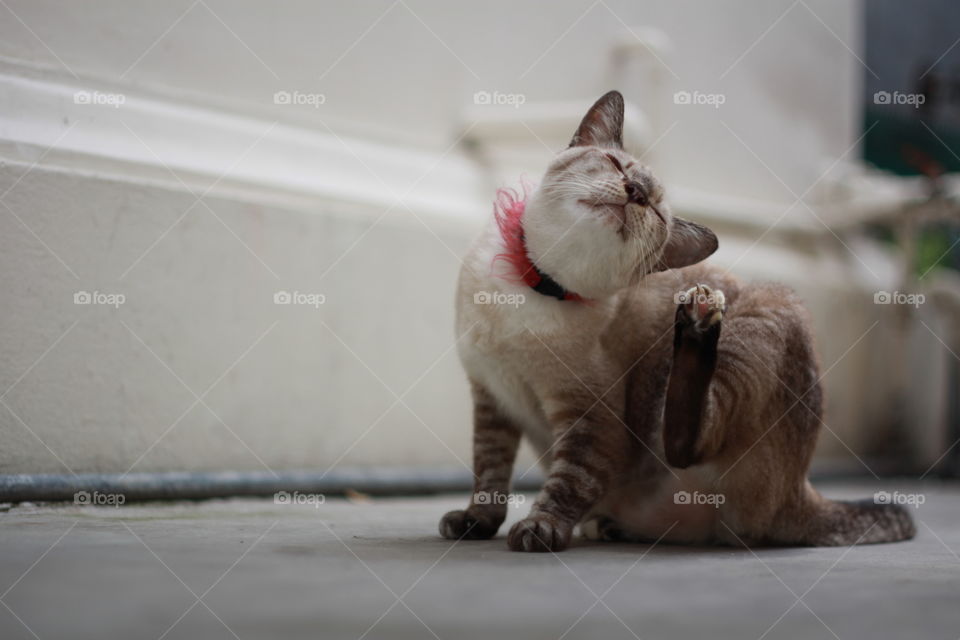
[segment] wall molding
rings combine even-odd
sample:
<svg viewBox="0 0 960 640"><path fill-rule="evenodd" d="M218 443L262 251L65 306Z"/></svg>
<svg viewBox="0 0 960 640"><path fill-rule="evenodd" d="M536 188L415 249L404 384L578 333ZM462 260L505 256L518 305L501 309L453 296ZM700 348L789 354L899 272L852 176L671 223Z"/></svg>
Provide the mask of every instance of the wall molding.
<svg viewBox="0 0 960 640"><path fill-rule="evenodd" d="M196 100L154 95L138 89L99 81L61 76L7 60L0 62L0 154L11 160L110 175L134 181L161 180L170 187L198 192L215 185L210 193L241 190L256 197L301 202L308 206L324 202L349 202L379 209L391 207L456 218L473 218L488 205L480 170L457 143L443 152L395 146L338 134L331 127L326 131L284 119L279 105L275 113L247 113L212 104L199 106Z"/></svg>
<svg viewBox="0 0 960 640"><path fill-rule="evenodd" d="M508 167L490 168L471 154L471 149L533 145L542 153L541 143L529 138L526 119L521 123L513 109L474 110L468 114L473 125L458 132L459 138L442 152L363 139L306 123L293 112L224 102L195 95L172 95L91 77L74 78L47 67L0 56L0 158L101 177L110 177L201 193L212 186L211 194L235 196L311 211L327 203L355 205L378 212L391 208L477 224L489 211L495 179ZM787 205L748 198L733 198L672 185L671 200L675 211L727 226L766 229ZM559 103L537 110L531 124L545 136L570 128L574 112L572 104ZM811 216L796 215L782 219L774 233L819 235L827 231ZM637 123L636 144L648 143L651 134L642 113L633 107L631 118ZM90 97L78 103L77 94Z"/></svg>

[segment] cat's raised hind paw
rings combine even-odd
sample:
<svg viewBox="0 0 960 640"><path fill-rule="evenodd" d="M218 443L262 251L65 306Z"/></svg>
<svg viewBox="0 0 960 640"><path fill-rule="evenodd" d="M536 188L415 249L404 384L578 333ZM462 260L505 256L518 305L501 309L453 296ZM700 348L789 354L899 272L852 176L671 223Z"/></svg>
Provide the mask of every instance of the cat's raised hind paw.
<svg viewBox="0 0 960 640"><path fill-rule="evenodd" d="M676 295L677 307L675 320L674 357L668 385L664 411L664 450L668 464L678 468L686 468L700 461L702 451L698 443L708 388L717 365L719 344L723 315L727 307L723 292L702 283Z"/></svg>
<svg viewBox="0 0 960 640"><path fill-rule="evenodd" d="M726 299L724 294L721 290L712 288L705 284L699 284L683 292L679 292L675 297L678 305L677 314L677 322L698 332L702 333L719 324L722 320L726 307Z"/></svg>

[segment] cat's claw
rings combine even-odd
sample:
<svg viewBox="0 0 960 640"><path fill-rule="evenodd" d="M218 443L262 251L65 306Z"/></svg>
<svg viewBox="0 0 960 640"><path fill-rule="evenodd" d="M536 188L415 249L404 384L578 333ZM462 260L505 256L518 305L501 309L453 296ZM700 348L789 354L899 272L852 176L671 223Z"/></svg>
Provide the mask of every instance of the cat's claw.
<svg viewBox="0 0 960 640"><path fill-rule="evenodd" d="M678 309L677 318L684 321L698 331L702 332L720 323L726 308L725 294L720 289L714 289L705 284L697 284L697 285L677 295Z"/></svg>
<svg viewBox="0 0 960 640"><path fill-rule="evenodd" d="M508 535L508 547L514 551L539 552L552 552L564 550L569 544L573 527L560 522L551 516L543 513L537 513L529 516L513 525Z"/></svg>

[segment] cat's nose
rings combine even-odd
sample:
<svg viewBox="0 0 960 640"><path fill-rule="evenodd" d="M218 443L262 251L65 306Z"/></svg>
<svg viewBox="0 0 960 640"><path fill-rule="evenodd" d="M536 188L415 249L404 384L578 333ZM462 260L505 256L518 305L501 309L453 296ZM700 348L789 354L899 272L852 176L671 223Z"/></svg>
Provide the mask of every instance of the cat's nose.
<svg viewBox="0 0 960 640"><path fill-rule="evenodd" d="M642 205L646 205L646 196L640 183L633 181L629 181L624 184L628 202L637 203Z"/></svg>

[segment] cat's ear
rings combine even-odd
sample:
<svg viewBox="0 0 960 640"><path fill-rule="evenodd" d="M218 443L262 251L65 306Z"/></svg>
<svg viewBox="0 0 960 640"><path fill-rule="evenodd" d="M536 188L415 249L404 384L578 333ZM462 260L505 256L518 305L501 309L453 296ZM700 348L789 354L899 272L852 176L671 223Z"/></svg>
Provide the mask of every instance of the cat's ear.
<svg viewBox="0 0 960 640"><path fill-rule="evenodd" d="M622 148L622 134L624 114L624 101L622 95L617 91L610 91L604 95L588 110L571 141L570 146L593 146Z"/></svg>
<svg viewBox="0 0 960 640"><path fill-rule="evenodd" d="M672 220L671 228L666 245L657 266L657 271L684 267L700 262L715 252L718 247L718 240L715 234L708 228L699 224L674 216Z"/></svg>

